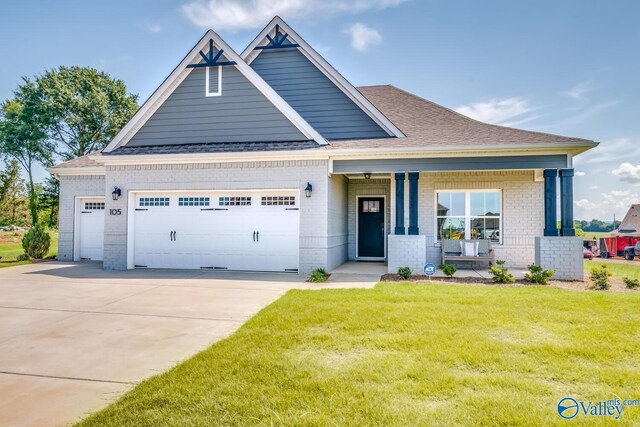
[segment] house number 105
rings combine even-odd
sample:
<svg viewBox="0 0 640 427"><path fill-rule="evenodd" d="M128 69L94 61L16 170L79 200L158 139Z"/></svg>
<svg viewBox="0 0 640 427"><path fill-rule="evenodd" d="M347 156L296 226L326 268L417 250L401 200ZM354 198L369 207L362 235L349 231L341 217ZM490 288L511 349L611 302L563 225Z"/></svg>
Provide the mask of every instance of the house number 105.
<svg viewBox="0 0 640 427"><path fill-rule="evenodd" d="M122 210L120 209L110 209L109 214L112 215L120 215L122 214Z"/></svg>

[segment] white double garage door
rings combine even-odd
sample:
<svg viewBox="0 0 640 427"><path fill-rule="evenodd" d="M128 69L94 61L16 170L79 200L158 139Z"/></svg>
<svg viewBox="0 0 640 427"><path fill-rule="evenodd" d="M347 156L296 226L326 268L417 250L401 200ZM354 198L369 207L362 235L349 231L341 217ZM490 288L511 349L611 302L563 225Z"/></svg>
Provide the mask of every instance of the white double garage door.
<svg viewBox="0 0 640 427"><path fill-rule="evenodd" d="M128 247L128 267L141 268L206 269L268 271L297 271L299 262L299 192L294 190L257 191L147 192L133 193L130 205ZM82 198L77 201L76 244L76 259L102 260L104 235L104 199Z"/></svg>
<svg viewBox="0 0 640 427"><path fill-rule="evenodd" d="M135 193L131 235L128 239L134 268L216 269L270 271L297 271L299 259L299 191L272 190L274 191L179 192Z"/></svg>

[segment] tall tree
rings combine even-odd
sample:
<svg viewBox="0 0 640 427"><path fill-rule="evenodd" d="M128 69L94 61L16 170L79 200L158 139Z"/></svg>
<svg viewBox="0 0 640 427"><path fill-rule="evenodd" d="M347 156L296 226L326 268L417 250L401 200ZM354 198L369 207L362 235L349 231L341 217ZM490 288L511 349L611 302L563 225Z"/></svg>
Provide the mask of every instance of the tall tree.
<svg viewBox="0 0 640 427"><path fill-rule="evenodd" d="M60 156L66 160L85 155L96 150L104 148L137 110L137 95L128 93L123 81L111 78L108 74L91 68L74 66L64 67L47 71L41 76L36 78L36 83L42 116L49 119L48 132L50 139L58 143Z"/></svg>
<svg viewBox="0 0 640 427"><path fill-rule="evenodd" d="M4 171L0 171L0 225L12 224L13 225L24 225L28 223L29 215L27 208L28 203L25 191L24 181L20 176L20 168L19 164L16 160L12 160L6 163Z"/></svg>
<svg viewBox="0 0 640 427"><path fill-rule="evenodd" d="M29 207L33 225L38 224L38 203L33 174L34 167L38 162L48 167L52 162L53 158L54 144L47 140L46 125L51 122L44 112L39 108L39 96L33 82L25 78L14 93L14 98L3 102L0 108L0 153L6 158L12 158L18 161L28 176L27 189L29 196Z"/></svg>
<svg viewBox="0 0 640 427"><path fill-rule="evenodd" d="M57 221L59 202L59 180L52 175L50 175L45 181L43 185L42 194L40 194L39 205L43 215L47 215L43 219L50 228L57 228Z"/></svg>

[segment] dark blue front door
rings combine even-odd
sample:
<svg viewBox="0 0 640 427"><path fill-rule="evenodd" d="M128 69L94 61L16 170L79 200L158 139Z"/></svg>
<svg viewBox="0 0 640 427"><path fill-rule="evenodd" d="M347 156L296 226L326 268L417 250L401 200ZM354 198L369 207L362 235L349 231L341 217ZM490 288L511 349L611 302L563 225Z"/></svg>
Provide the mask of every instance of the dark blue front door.
<svg viewBox="0 0 640 427"><path fill-rule="evenodd" d="M358 250L357 256L363 258L384 258L384 221L385 215L384 202L384 198L379 197L358 198Z"/></svg>

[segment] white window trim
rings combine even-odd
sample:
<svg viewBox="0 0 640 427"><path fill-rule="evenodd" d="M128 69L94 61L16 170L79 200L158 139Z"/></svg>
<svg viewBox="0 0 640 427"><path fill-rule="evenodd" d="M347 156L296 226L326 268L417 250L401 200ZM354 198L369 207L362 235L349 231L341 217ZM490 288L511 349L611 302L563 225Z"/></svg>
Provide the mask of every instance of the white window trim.
<svg viewBox="0 0 640 427"><path fill-rule="evenodd" d="M205 96L209 97L216 96L221 96L222 92L222 66L217 66L218 72L218 90L215 92L210 92L210 67L205 67Z"/></svg>
<svg viewBox="0 0 640 427"><path fill-rule="evenodd" d="M465 237L470 236L471 234L471 194L481 192L497 192L499 195L500 215L480 218L499 218L499 243L491 242L492 245L503 245L503 212L504 208L503 203L503 195L501 189L475 189L471 190L463 189L437 189L434 193L434 231L435 241L438 246L441 242L438 233L438 219L439 217L437 213L438 199L438 193L443 193L447 192L452 193L465 193L465 213L464 217L465 227ZM461 216L451 216L454 218L458 218Z"/></svg>

